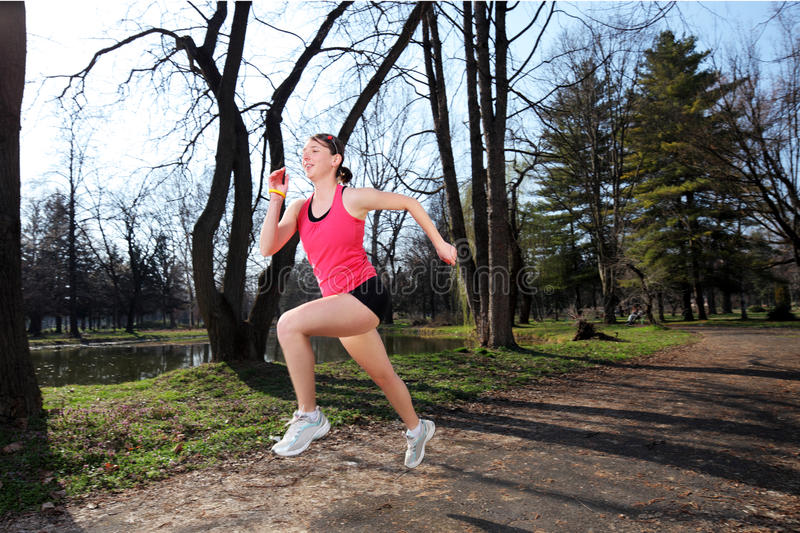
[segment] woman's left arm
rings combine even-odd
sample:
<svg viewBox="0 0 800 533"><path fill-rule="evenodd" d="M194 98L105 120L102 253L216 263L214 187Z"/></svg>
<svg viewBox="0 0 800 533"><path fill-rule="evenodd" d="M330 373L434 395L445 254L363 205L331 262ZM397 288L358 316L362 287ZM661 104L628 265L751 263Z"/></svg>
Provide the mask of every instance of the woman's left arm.
<svg viewBox="0 0 800 533"><path fill-rule="evenodd" d="M370 210L404 210L408 211L430 239L440 257L446 264L455 265L457 258L457 252L455 247L446 241L440 234L432 220L418 200L409 196L367 188L359 188L348 191L343 200L348 211L355 217L364 218Z"/></svg>

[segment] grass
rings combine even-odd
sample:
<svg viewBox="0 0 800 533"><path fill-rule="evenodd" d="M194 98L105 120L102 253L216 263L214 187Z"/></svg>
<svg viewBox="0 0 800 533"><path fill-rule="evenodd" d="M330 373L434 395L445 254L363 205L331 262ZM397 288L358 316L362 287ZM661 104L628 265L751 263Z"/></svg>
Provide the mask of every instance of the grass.
<svg viewBox="0 0 800 533"><path fill-rule="evenodd" d="M473 332L474 327L463 325L431 326L414 326L404 321L395 321L394 324L381 326L381 330L389 331L404 335L412 335L430 337L469 337Z"/></svg>
<svg viewBox="0 0 800 533"><path fill-rule="evenodd" d="M710 315L707 320L683 321L679 316L673 315L667 318L667 325L705 326L722 327L772 328L796 328L800 329L800 320L792 321L771 321L767 319L767 312L748 312L748 320L741 320L741 313L722 314ZM800 312L796 309L792 311L796 316L800 316Z"/></svg>
<svg viewBox="0 0 800 533"><path fill-rule="evenodd" d="M26 430L0 428L0 448L19 441L25 446L21 451L0 456L0 513L29 509L62 496L75 496L94 492L124 489L255 450L266 450L271 444L270 435L282 434L284 420L293 411L294 399L285 365L265 363L212 363L193 368L173 371L151 379L115 385L68 386L42 389L46 416ZM453 351L395 356L391 359L397 371L406 381L419 411L424 413L464 401L474 401L487 392L522 386L544 376L608 362L649 354L666 347L689 341L690 333L649 327L601 326L604 332L628 342L570 341L573 329L569 323L544 323L514 329L523 348L519 351L461 348ZM318 364L318 397L333 425L397 418L380 391L354 362ZM449 328L437 334L453 334Z"/></svg>
<svg viewBox="0 0 800 533"><path fill-rule="evenodd" d="M164 342L178 342L186 340L207 340L207 333L206 329L149 329L128 333L123 330L95 330L82 332L82 339L73 338L63 333L59 334L48 332L40 336L29 338L29 344L33 346L60 345L70 345L87 343L116 342L143 342L147 341Z"/></svg>

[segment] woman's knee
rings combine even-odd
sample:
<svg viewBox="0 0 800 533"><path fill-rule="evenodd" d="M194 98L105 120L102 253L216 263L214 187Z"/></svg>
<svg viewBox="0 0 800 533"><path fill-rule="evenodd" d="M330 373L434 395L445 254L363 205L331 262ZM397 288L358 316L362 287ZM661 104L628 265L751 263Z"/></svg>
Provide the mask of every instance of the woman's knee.
<svg viewBox="0 0 800 533"><path fill-rule="evenodd" d="M299 322L297 319L297 314L294 310L290 310L281 315L276 325L276 331L279 342L282 342L290 337L299 333L302 333Z"/></svg>

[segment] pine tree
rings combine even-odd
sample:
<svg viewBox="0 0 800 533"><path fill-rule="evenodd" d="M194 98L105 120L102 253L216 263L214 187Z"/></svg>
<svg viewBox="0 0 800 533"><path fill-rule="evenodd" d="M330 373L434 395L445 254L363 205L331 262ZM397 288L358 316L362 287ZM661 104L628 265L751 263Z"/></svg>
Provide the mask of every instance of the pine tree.
<svg viewBox="0 0 800 533"><path fill-rule="evenodd" d="M653 47L645 52L645 64L640 75L635 124L631 133L634 152L628 161L644 176L636 191L637 230L632 251L646 269L670 272L670 281L682 291L684 320L694 320L690 299L694 293L700 320L706 318L703 286L707 261L706 245L720 207L716 193L715 166L692 144L699 131L710 131L713 120L712 107L726 88L720 85L719 74L711 70L701 70L701 64L710 52L696 52L694 36L677 40L672 32L666 30L656 40Z"/></svg>

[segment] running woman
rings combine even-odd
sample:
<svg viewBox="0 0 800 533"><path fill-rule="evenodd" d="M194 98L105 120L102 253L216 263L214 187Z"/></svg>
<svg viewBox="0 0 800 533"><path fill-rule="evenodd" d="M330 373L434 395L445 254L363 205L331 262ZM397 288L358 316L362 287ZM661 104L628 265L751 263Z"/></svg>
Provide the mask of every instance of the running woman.
<svg viewBox="0 0 800 533"><path fill-rule="evenodd" d="M407 210L422 228L435 246L438 256L446 263L454 265L457 258L456 248L444 240L419 202L408 196L365 188L347 188L353 173L343 165L344 145L337 137L327 134L317 134L309 138L302 151L302 167L314 186L314 193L307 199L298 199L290 203L281 219L279 213L289 187L289 177L284 167L269 175L270 204L260 234L260 251L264 257L276 254L297 230L323 296L287 311L278 320L277 333L297 399L298 407L283 438L271 450L279 456L294 456L306 450L311 442L326 435L331 425L316 403L314 356L310 342L310 336L338 337L349 354L381 389L407 428L405 465L410 468L418 466L424 457L425 446L435 433L434 422L417 417L407 386L394 371L377 328L389 305L388 293L381 283L363 248L365 218L371 210Z"/></svg>

